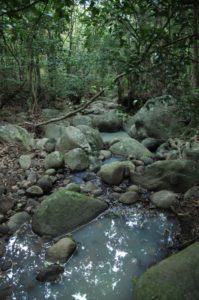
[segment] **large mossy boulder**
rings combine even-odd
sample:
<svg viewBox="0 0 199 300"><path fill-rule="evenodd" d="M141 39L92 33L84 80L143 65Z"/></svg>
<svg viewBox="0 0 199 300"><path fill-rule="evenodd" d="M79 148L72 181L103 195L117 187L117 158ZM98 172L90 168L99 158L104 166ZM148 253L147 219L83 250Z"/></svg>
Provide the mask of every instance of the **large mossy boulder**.
<svg viewBox="0 0 199 300"><path fill-rule="evenodd" d="M62 152L66 152L73 149L78 148L80 148L91 151L91 148L84 134L80 129L73 126L69 126L65 128L65 132L64 134L60 139L59 143L58 144L58 149Z"/></svg>
<svg viewBox="0 0 199 300"><path fill-rule="evenodd" d="M184 250L164 260L144 273L138 280L136 284L134 300L149 300L153 299L164 300L189 300L187 299L195 300L199 300L199 243L197 242L190 246Z"/></svg>
<svg viewBox="0 0 199 300"><path fill-rule="evenodd" d="M24 146L26 150L31 150L34 145L34 140L30 134L28 133L26 129L25 129L20 126L16 125L6 124L8 125L4 125L0 126L0 141L11 142L18 142Z"/></svg>
<svg viewBox="0 0 199 300"><path fill-rule="evenodd" d="M122 129L123 127L123 118L121 115L121 114L114 110L113 110L106 113L96 116L94 116L93 121L93 126L97 128L101 131L106 132L114 132Z"/></svg>
<svg viewBox="0 0 199 300"><path fill-rule="evenodd" d="M120 184L125 177L128 177L132 175L135 170L135 166L131 162L127 161L121 161L123 162L116 161L118 162L113 162L102 166L98 174L104 182L114 185L115 184Z"/></svg>
<svg viewBox="0 0 199 300"><path fill-rule="evenodd" d="M137 184L141 185L141 186L150 190L158 191L163 190L170 190L178 193L185 192L190 188L195 185L199 184L199 164L194 161L190 160L184 160L175 160L159 161L152 164L146 167L142 175L134 174L132 176L132 181Z"/></svg>
<svg viewBox="0 0 199 300"><path fill-rule="evenodd" d="M143 140L144 138L151 137L158 139L167 139L171 137L176 136L182 131L183 125L182 121L177 113L176 101L173 97L166 95L159 97L148 100L142 108L132 117L130 117L127 123L127 129L130 136L139 140Z"/></svg>
<svg viewBox="0 0 199 300"><path fill-rule="evenodd" d="M152 159L154 155L144 146L133 138L125 138L123 139L122 139L118 142L114 143L110 148L110 150L113 154L118 155L126 156L126 157L130 156L136 159L141 160L146 163L148 163Z"/></svg>
<svg viewBox="0 0 199 300"><path fill-rule="evenodd" d="M90 197L74 192L69 191L66 189L61 189L46 197L44 201L40 204L33 217L32 223L33 231L40 235L58 236L70 232L87 223L96 217L105 210L107 209L107 204L97 199Z"/></svg>
<svg viewBox="0 0 199 300"><path fill-rule="evenodd" d="M84 125L79 125L78 127L85 136L87 141L88 142L90 146L93 151L97 151L101 150L103 146L103 141L100 132L98 130L94 129L91 127Z"/></svg>
<svg viewBox="0 0 199 300"><path fill-rule="evenodd" d="M72 126L76 126L74 127L81 125L85 125L91 127L92 127L92 120L90 116L78 115L77 115L73 117L71 122Z"/></svg>

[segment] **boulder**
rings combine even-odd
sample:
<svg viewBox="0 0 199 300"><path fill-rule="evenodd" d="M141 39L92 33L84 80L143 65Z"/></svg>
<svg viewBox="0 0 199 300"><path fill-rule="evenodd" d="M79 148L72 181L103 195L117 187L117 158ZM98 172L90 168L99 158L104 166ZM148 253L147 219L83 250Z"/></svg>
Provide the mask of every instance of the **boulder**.
<svg viewBox="0 0 199 300"><path fill-rule="evenodd" d="M143 140L144 138L151 137L158 139L167 139L171 137L176 136L182 131L183 125L182 121L177 113L176 101L173 97L166 95L159 97L148 100L142 108L132 117L130 117L127 123L127 129L130 136L139 140Z"/></svg>
<svg viewBox="0 0 199 300"><path fill-rule="evenodd" d="M62 152L66 152L73 149L77 148L81 148L85 150L91 151L91 148L85 136L80 129L72 126L70 126L65 129L65 134L61 137L59 142L58 145L58 149Z"/></svg>
<svg viewBox="0 0 199 300"><path fill-rule="evenodd" d="M72 150L71 150L64 155L64 160L66 165L73 171L81 171L87 169L89 166L90 161L88 156L83 149L79 148L77 148Z"/></svg>
<svg viewBox="0 0 199 300"><path fill-rule="evenodd" d="M53 137L52 139L48 139L44 146L44 150L48 153L50 153L54 151L55 151L56 143L56 141Z"/></svg>
<svg viewBox="0 0 199 300"><path fill-rule="evenodd" d="M53 183L50 177L51 176L45 175L43 176L37 181L37 185L41 188L44 193L49 193L51 190L53 186Z"/></svg>
<svg viewBox="0 0 199 300"><path fill-rule="evenodd" d="M76 244L71 238L67 237L60 239L56 244L55 244L48 248L46 255L46 259L51 262L56 262L65 263L69 258L72 254L76 248Z"/></svg>
<svg viewBox="0 0 199 300"><path fill-rule="evenodd" d="M64 157L62 153L58 151L55 151L47 155L44 161L44 165L46 169L58 169L64 166Z"/></svg>
<svg viewBox="0 0 199 300"><path fill-rule="evenodd" d="M59 277L64 271L64 267L61 266L57 264L52 264L52 265L44 267L44 268L40 270L36 277L36 281L37 280L41 282L51 282L56 281Z"/></svg>
<svg viewBox="0 0 199 300"><path fill-rule="evenodd" d="M49 139L53 139L57 140L59 139L65 134L66 130L67 127L62 125L58 125L53 123L51 124L46 125L44 129L44 133L45 137Z"/></svg>
<svg viewBox="0 0 199 300"><path fill-rule="evenodd" d="M147 137L149 138L145 138L142 142L142 146L143 144L148 150L152 152L156 151L159 146L164 142L164 140L152 138L151 137Z"/></svg>
<svg viewBox="0 0 199 300"><path fill-rule="evenodd" d="M195 143L189 143L185 144L184 148L183 149L183 156L185 159L189 159L197 161L199 160L199 143L197 142L193 142Z"/></svg>
<svg viewBox="0 0 199 300"><path fill-rule="evenodd" d="M120 184L124 178L129 176L130 175L135 171L135 167L132 163L128 161L124 161L120 162L121 161L116 161L102 166L98 174L104 182L114 185L115 184Z"/></svg>
<svg viewBox="0 0 199 300"><path fill-rule="evenodd" d="M31 150L34 145L34 140L31 135L27 132L27 130L17 125L6 124L8 125L4 125L0 126L0 141L11 142L20 142L27 150Z"/></svg>
<svg viewBox="0 0 199 300"><path fill-rule="evenodd" d="M21 168L25 170L29 169L31 165L31 156L29 155L21 155L19 159L19 163Z"/></svg>
<svg viewBox="0 0 199 300"><path fill-rule="evenodd" d="M153 158L153 154L146 148L140 143L134 139L130 138L126 138L128 139L123 139L120 141L113 144L110 148L110 150L113 154L118 155L126 156L126 157L130 156L138 160L141 160L146 163L151 162L152 158Z"/></svg>
<svg viewBox="0 0 199 300"><path fill-rule="evenodd" d="M184 195L184 200L187 201L192 200L196 199L195 200L199 199L199 186L194 186L187 191L186 192Z"/></svg>
<svg viewBox="0 0 199 300"><path fill-rule="evenodd" d="M180 159L182 160L174 160L160 161L156 162L145 168L142 175L136 174L134 173L131 178L133 183L138 184L147 189L156 191L165 190L170 190L178 193L185 192L190 188L195 185L199 184L199 164L194 161L190 160L186 160Z"/></svg>
<svg viewBox="0 0 199 300"><path fill-rule="evenodd" d="M92 127L92 121L91 117L82 115L77 115L72 118L72 123L71 121L72 126L76 126L74 127L81 125L85 125L91 127Z"/></svg>
<svg viewBox="0 0 199 300"><path fill-rule="evenodd" d="M152 202L154 204L159 208L167 209L171 207L172 206L174 206L179 203L178 198L178 194L175 193L171 191L164 190L153 193L150 197L150 199Z"/></svg>
<svg viewBox="0 0 199 300"><path fill-rule="evenodd" d="M39 197L43 195L43 191L41 187L37 185L33 185L27 189L26 192L28 195L33 197L36 196L34 197Z"/></svg>
<svg viewBox="0 0 199 300"><path fill-rule="evenodd" d="M133 191L130 191L126 192L120 196L119 201L120 202L124 204L128 205L136 203L139 199L139 196L137 192Z"/></svg>
<svg viewBox="0 0 199 300"><path fill-rule="evenodd" d="M119 130L123 128L123 118L120 113L114 110L100 115L94 116L93 121L93 126L97 128L101 131L108 132L114 132Z"/></svg>
<svg viewBox="0 0 199 300"><path fill-rule="evenodd" d="M148 270L137 280L135 288L135 293L133 299L138 300L149 300L153 299L164 300L185 300L190 299L195 300L199 299L199 270L198 266L199 256L199 243L197 242L190 246L184 250L177 253L162 261L158 264L152 267Z"/></svg>
<svg viewBox="0 0 199 300"><path fill-rule="evenodd" d="M119 131L115 132L101 132L101 136L103 140L103 143L105 143L109 145L111 145L113 141L119 141L125 138L130 138L130 136L124 131Z"/></svg>
<svg viewBox="0 0 199 300"><path fill-rule="evenodd" d="M58 236L69 232L90 221L105 210L107 208L107 204L101 201L94 198L85 196L78 193L69 191L66 189L61 189L46 197L44 201L40 204L35 213L33 217L32 224L33 229L37 234L42 235Z"/></svg>
<svg viewBox="0 0 199 300"><path fill-rule="evenodd" d="M30 221L30 215L26 212L19 212L15 214L9 219L9 220L7 224L11 232L14 232L20 228L20 226L24 224L25 223Z"/></svg>
<svg viewBox="0 0 199 300"><path fill-rule="evenodd" d="M80 125L76 128L79 128L84 135L85 135L86 139L90 146L93 152L94 151L98 151L102 149L103 145L103 141L99 131L88 126L84 125Z"/></svg>

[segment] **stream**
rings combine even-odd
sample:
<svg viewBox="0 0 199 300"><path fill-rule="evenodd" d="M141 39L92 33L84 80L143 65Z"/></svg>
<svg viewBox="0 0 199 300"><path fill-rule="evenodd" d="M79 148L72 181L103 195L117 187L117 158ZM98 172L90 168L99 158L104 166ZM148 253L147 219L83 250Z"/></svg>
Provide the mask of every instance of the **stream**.
<svg viewBox="0 0 199 300"><path fill-rule="evenodd" d="M147 209L142 202L129 206L120 204L112 198L112 189L107 185L103 184L97 175L93 173L93 178L89 180L102 188L103 192L102 198L110 203L109 209L95 220L73 232L72 235L77 244L77 248L75 252L64 266L64 272L61 276L59 281L52 283L40 283L35 278L41 268L48 264L45 260L45 255L46 249L53 243L45 242L38 236L32 232L30 224L26 224L21 227L15 235L11 237L7 245L6 256L0 261L12 261L12 268L6 272L6 276L1 278L1 287L8 285L14 285L13 293L8 300L38 300L38 299L61 300L132 300L134 285L137 276L143 273L146 269L165 258L169 253L168 248L175 244L175 238L178 227L177 221L169 213L151 209ZM84 177L88 174L85 171L72 174L71 178L74 183L85 183ZM111 157L103 162L103 164L125 159L120 157ZM109 140L112 135L106 134L103 139Z"/></svg>
<svg viewBox="0 0 199 300"><path fill-rule="evenodd" d="M119 210L110 210L92 222L73 233L73 237L78 245L76 252L65 265L65 271L60 280L55 283L40 283L36 281L35 277L39 269L44 263L45 250L50 244L43 244L41 239L31 231L30 226L26 224L19 230L17 234L10 239L7 248L7 253L5 260L12 260L13 264L12 269L7 272L7 277L1 280L5 284L14 284L14 293L10 299L15 300L51 299L64 300L99 300L103 299L110 300L123 299L128 300L132 299L133 291L133 283L137 276L144 272L147 268L165 257L168 253L167 246L172 246L174 241L177 223L170 216L163 213L147 213L134 206L135 207L124 207Z"/></svg>

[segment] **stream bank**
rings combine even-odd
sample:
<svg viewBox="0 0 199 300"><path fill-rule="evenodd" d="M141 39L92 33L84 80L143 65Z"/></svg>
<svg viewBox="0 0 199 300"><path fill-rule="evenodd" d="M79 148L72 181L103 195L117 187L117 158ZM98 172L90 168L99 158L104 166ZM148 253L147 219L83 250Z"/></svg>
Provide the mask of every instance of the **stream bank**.
<svg viewBox="0 0 199 300"><path fill-rule="evenodd" d="M59 214L61 221L56 234L50 230L54 227L56 218L55 211L59 209L57 199L65 197L68 202L69 195L75 199L80 193L83 200L96 205L91 199L97 199L108 206L111 214L105 215L88 225L77 231L77 245L89 244L87 253L79 246L64 268L61 282L65 280L68 266L72 264L71 270L76 268L76 256L79 252L86 273L86 264L83 257L94 249L106 253L104 262L111 260L112 252L109 258L107 251L112 235L116 238L110 248L116 248L120 239L120 235L124 237L124 242L118 250L120 259L128 258L124 272L130 269L129 276L126 299L131 298L132 292L132 277L139 275L153 264L164 258L168 253L168 247L174 249L178 244L176 239L183 241L180 247L184 247L197 238L197 226L191 232L192 236L190 240L189 227L184 223L181 234L178 228L174 226L175 222L168 219L167 214L185 220L192 212L196 218L189 226L197 225L197 196L198 170L193 155L197 157L196 144L194 150L187 148L186 142L173 139L165 141L166 137L164 131L160 137L156 131L156 137L145 137L141 143L139 133L146 132L142 121L141 128L138 121L136 139L128 135L136 128L127 131L130 122L124 122L123 116L113 109L110 113L95 115L93 119L88 115L77 116L67 123L47 125L42 138L34 140L26 133L24 141L24 132L15 127L4 127L7 142L2 148L3 163L2 168L2 193L1 210L2 262L8 262L14 259L6 271L2 271L5 281L11 283L20 273L24 273L25 267L17 257L21 252L22 258L27 252L27 261L36 259L33 251L28 252L29 248L35 248L34 240L38 244L38 238L40 246L36 253L40 261L33 262L33 266L37 265L45 267L44 253L46 248L52 243L56 243L60 236L91 221L101 210L94 215L88 210L89 217L84 219L79 223L74 221L73 214L85 215L79 203L75 208L72 199L68 206L71 210L68 216L61 207ZM32 233L27 225L23 225L33 219L33 228L35 219L43 226L37 216L42 214L42 221L46 210L51 208L52 199L56 200L50 211L46 215L46 221L49 225L48 231L42 230L40 239ZM34 143L34 148L26 153L20 148L13 148L12 141L16 135L18 140L28 147ZM88 291L82 290L76 293L71 291L71 299L89 299ZM31 295L31 288L25 291L25 282L20 278L20 297L24 293L24 300ZM138 241L143 239L146 243L141 252L135 258L130 249L142 249ZM86 236L93 232L93 237L99 234L99 239L81 239L81 235ZM38 292L37 288L42 284L33 284L32 300ZM35 282L36 273L40 270L31 270L30 282ZM112 275L104 281L109 282L106 294L110 290L110 286L116 283L111 281ZM66 225L65 219L69 219L71 215L72 227L61 227ZM61 299L60 286L54 293L56 299ZM153 254L148 256L150 251L146 250L151 241L153 245ZM47 290L52 284L47 283L41 286L49 296ZM116 269L113 261L110 265L113 273ZM103 299L111 299L112 296L105 294ZM111 225L113 221L116 231L112 232ZM133 272L134 259L136 260L135 267L137 271ZM12 162L12 168L8 174L7 170ZM65 196L61 192L60 188L66 190ZM27 235L24 242L19 238ZM183 212L189 205L190 211ZM14 287L14 293L18 293L18 289ZM119 281L122 275L117 272ZM126 278L124 280L121 286L125 286ZM12 293L12 289L7 288L7 291ZM120 296L121 287L117 290ZM96 281L101 276L97 274ZM121 234L121 227L125 229ZM102 130L101 135L97 129ZM16 258L14 255L16 245ZM91 278L96 273L91 273ZM105 273L110 272L106 268ZM157 232L157 228L162 229ZM76 236L75 231L72 236Z"/></svg>

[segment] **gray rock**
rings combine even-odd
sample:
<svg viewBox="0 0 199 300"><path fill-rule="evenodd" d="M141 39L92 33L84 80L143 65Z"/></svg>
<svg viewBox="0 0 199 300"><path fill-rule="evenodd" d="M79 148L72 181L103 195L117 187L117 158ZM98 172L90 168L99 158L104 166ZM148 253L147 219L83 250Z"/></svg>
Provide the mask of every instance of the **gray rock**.
<svg viewBox="0 0 199 300"><path fill-rule="evenodd" d="M46 143L49 139L47 138L44 138L40 139L35 139L35 149L37 149L41 151L44 150L44 147Z"/></svg>
<svg viewBox="0 0 199 300"><path fill-rule="evenodd" d="M121 140L126 138L130 138L130 136L124 131L118 131L116 132L101 132L101 134L103 141L104 145L106 142L106 144L111 145L114 140L120 141Z"/></svg>
<svg viewBox="0 0 199 300"><path fill-rule="evenodd" d="M26 193L30 196L42 196L43 194L43 190L38 185L34 185L30 187L26 190Z"/></svg>
<svg viewBox="0 0 199 300"><path fill-rule="evenodd" d="M75 183L69 183L66 187L67 190L75 192L80 192L80 185Z"/></svg>
<svg viewBox="0 0 199 300"><path fill-rule="evenodd" d="M128 187L128 191L133 191L138 193L139 191L139 187L136 185L132 185Z"/></svg>
<svg viewBox="0 0 199 300"><path fill-rule="evenodd" d="M139 140L143 140L144 138L151 137L158 139L167 139L171 137L176 136L183 130L183 123L179 116L177 115L177 111L176 100L170 96L165 95L163 96L148 100L142 108L132 117L131 116L127 124L128 132L130 136Z"/></svg>
<svg viewBox="0 0 199 300"><path fill-rule="evenodd" d="M174 206L179 203L178 198L178 194L175 193L170 191L164 190L161 191L153 193L150 197L150 199L154 205L155 204L158 208L168 209L172 206Z"/></svg>
<svg viewBox="0 0 199 300"><path fill-rule="evenodd" d="M61 266L57 264L55 264L45 267L41 270L40 271L36 277L37 280L41 282L51 282L55 281L59 278L60 274L62 274L64 272L64 268Z"/></svg>
<svg viewBox="0 0 199 300"><path fill-rule="evenodd" d="M154 156L151 152L140 143L134 139L130 138L126 139L124 139L114 144L110 147L110 150L113 154L118 155L126 156L127 157L132 156L134 159L141 160L145 163L151 162L151 160Z"/></svg>
<svg viewBox="0 0 199 300"><path fill-rule="evenodd" d="M150 190L158 191L161 190L170 190L178 193L185 192L190 188L195 185L199 184L199 164L194 161L188 160L184 160L172 160L162 161L156 162L146 167L142 175L132 174L132 182Z"/></svg>
<svg viewBox="0 0 199 300"><path fill-rule="evenodd" d="M101 150L99 154L99 159L102 160L109 159L111 156L111 152L108 150Z"/></svg>
<svg viewBox="0 0 199 300"><path fill-rule="evenodd" d="M77 115L73 117L72 120L71 124L76 127L77 126L81 125L85 125L91 127L92 127L92 121L91 117L87 116L79 115Z"/></svg>
<svg viewBox="0 0 199 300"><path fill-rule="evenodd" d="M5 126L0 126L0 141L11 142L15 141L16 142L20 142L27 150L31 150L33 148L34 144L34 140L31 135L27 132L27 130L17 125L6 124Z"/></svg>
<svg viewBox="0 0 199 300"><path fill-rule="evenodd" d="M47 169L45 172L45 176L46 175L52 176L56 174L56 170L52 168L51 169Z"/></svg>
<svg viewBox="0 0 199 300"><path fill-rule="evenodd" d="M44 150L48 153L50 153L54 151L55 151L56 144L56 140L54 139L49 139L45 144L44 146Z"/></svg>
<svg viewBox="0 0 199 300"><path fill-rule="evenodd" d="M60 139L65 133L67 131L66 128L68 127L61 125L53 124L49 124L45 126L45 133L44 133L46 138L51 139L55 139L56 141Z"/></svg>
<svg viewBox="0 0 199 300"><path fill-rule="evenodd" d="M142 146L143 144L148 150L152 152L156 151L159 146L163 143L163 140L159 139L152 138L148 137L149 138L145 138L142 142Z"/></svg>
<svg viewBox="0 0 199 300"><path fill-rule="evenodd" d="M92 191L96 190L97 187L96 184L95 184L92 182L89 181L84 184L81 184L80 188L82 193L92 193Z"/></svg>
<svg viewBox="0 0 199 300"><path fill-rule="evenodd" d="M29 169L31 165L31 156L29 155L21 155L19 159L19 163L21 168L25 170Z"/></svg>
<svg viewBox="0 0 199 300"><path fill-rule="evenodd" d="M123 116L118 112L114 110L103 114L102 115L94 116L93 121L93 126L97 128L101 131L108 132L114 132L119 130L123 128Z"/></svg>
<svg viewBox="0 0 199 300"><path fill-rule="evenodd" d="M64 155L64 160L66 165L73 171L81 171L86 169L89 167L89 163L90 163L88 155L86 154L84 150L80 148L76 148L76 149L71 150Z"/></svg>
<svg viewBox="0 0 199 300"><path fill-rule="evenodd" d="M81 148L88 151L91 151L91 148L85 136L80 129L72 126L70 126L65 129L65 134L61 137L59 142L58 145L58 149L62 152L66 152L73 149L77 148Z"/></svg>
<svg viewBox="0 0 199 300"><path fill-rule="evenodd" d="M199 143L197 142L192 142L194 143L189 143L185 144L184 148L183 149L183 156L185 159L189 159L197 161L199 160Z"/></svg>
<svg viewBox="0 0 199 300"><path fill-rule="evenodd" d="M118 162L113 162L109 164L103 165L100 170L98 174L102 179L105 182L109 184L120 184L124 178L130 176L130 174L134 172L135 171L135 167L132 163L127 161L122 162L116 161Z"/></svg>
<svg viewBox="0 0 199 300"><path fill-rule="evenodd" d="M51 262L56 262L65 263L76 249L76 244L71 238L67 237L60 239L56 244L55 244L48 248L46 255L46 259Z"/></svg>
<svg viewBox="0 0 199 300"><path fill-rule="evenodd" d="M88 126L84 125L80 125L76 128L79 128L84 135L85 135L86 139L90 146L93 152L94 151L99 151L103 146L103 141L99 131Z"/></svg>
<svg viewBox="0 0 199 300"><path fill-rule="evenodd" d="M119 201L120 202L124 204L127 204L128 205L136 203L139 200L139 196L137 192L133 191L129 191L125 193L120 196Z"/></svg>
<svg viewBox="0 0 199 300"><path fill-rule="evenodd" d="M38 174L35 172L33 172L31 171L27 178L27 181L31 183L31 184L35 184L36 183L38 178Z"/></svg>
<svg viewBox="0 0 199 300"><path fill-rule="evenodd" d="M37 182L37 185L41 188L44 193L49 193L51 190L53 186L53 184L51 179L48 175L44 175L46 176L42 176Z"/></svg>
<svg viewBox="0 0 199 300"><path fill-rule="evenodd" d="M42 235L58 236L62 234L68 233L82 225L87 223L101 213L107 208L107 204L97 199L69 191L66 189L60 189L49 196L48 195L39 206L34 215L32 221L32 225L33 229L37 234Z"/></svg>
<svg viewBox="0 0 199 300"><path fill-rule="evenodd" d="M63 167L64 163L64 158L62 153L58 151L55 151L47 155L44 161L44 165L46 169L58 169L62 167Z"/></svg>
<svg viewBox="0 0 199 300"><path fill-rule="evenodd" d="M7 224L11 232L14 232L18 230L21 226L22 225L25 223L30 221L30 215L28 213L24 212L19 212L15 214L9 219L9 220Z"/></svg>
<svg viewBox="0 0 199 300"><path fill-rule="evenodd" d="M136 281L135 292L134 296L136 300L149 300L153 299L164 300L184 300L191 299L195 300L199 299L199 284L198 286L199 278L198 262L199 260L199 243L195 243L190 246L184 250L167 258L149 269Z"/></svg>
<svg viewBox="0 0 199 300"><path fill-rule="evenodd" d="M7 195L2 195L0 198L0 213L5 214L10 210L13 208L15 202L14 202L13 198L9 197L5 196Z"/></svg>
<svg viewBox="0 0 199 300"><path fill-rule="evenodd" d="M186 192L184 195L184 200L186 201L195 199L199 199L199 186L194 186L187 191Z"/></svg>

